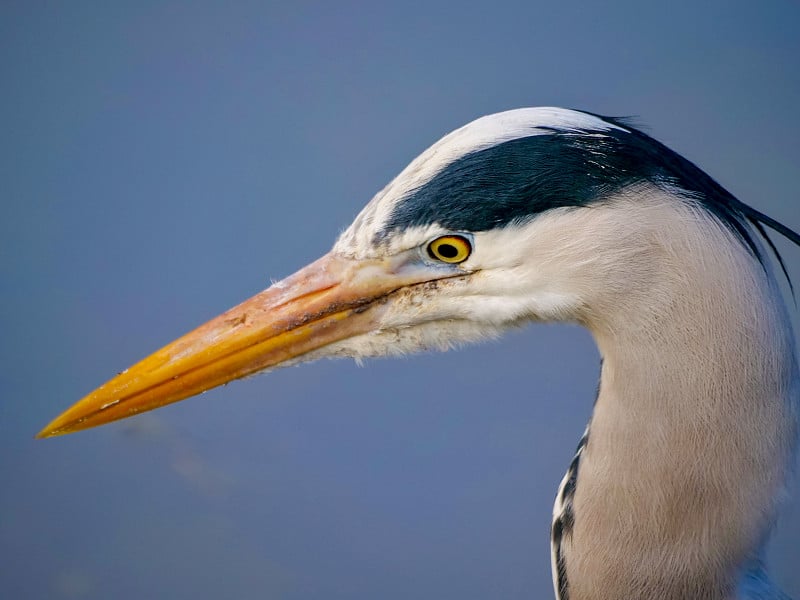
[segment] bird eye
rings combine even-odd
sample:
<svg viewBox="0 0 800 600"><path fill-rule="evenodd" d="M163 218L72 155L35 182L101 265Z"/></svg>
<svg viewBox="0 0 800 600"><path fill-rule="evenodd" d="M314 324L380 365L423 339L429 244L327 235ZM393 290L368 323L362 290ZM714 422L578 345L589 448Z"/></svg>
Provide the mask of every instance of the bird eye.
<svg viewBox="0 0 800 600"><path fill-rule="evenodd" d="M428 246L428 252L431 257L435 259L446 263L455 264L463 262L470 256L472 249L470 242L465 237L459 236L443 236L432 241Z"/></svg>

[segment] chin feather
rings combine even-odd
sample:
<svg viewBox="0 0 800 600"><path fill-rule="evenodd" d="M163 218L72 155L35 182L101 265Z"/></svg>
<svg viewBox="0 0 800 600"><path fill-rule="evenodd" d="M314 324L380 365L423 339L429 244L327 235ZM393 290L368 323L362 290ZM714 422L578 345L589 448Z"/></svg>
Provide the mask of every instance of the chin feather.
<svg viewBox="0 0 800 600"><path fill-rule="evenodd" d="M508 330L508 326L472 322L464 320L446 320L429 322L408 327L384 329L341 341L315 351L303 357L303 362L328 357L332 358L345 357L353 358L358 362L366 358L396 356L417 352L434 351L445 351L472 343L495 339Z"/></svg>

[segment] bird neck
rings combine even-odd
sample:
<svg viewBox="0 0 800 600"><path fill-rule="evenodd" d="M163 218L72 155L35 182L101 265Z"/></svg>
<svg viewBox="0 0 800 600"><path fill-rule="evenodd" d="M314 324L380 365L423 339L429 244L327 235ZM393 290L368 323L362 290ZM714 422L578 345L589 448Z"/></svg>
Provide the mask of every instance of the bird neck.
<svg viewBox="0 0 800 600"><path fill-rule="evenodd" d="M774 279L742 243L710 218L681 214L669 225L669 246L649 238L639 260L635 252L625 266L624 281L610 282L621 295L585 318L603 357L601 384L586 441L574 466L576 476L569 500L569 531L564 530L560 557L570 600L621 598L733 599L744 567L756 559L768 533L792 460L798 420L792 398L797 396L797 369L790 326Z"/></svg>

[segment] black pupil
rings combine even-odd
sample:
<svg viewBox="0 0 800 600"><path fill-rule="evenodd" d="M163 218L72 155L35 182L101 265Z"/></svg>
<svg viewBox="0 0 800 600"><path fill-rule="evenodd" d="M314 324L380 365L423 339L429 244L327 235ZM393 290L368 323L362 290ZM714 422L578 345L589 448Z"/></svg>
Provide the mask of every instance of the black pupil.
<svg viewBox="0 0 800 600"><path fill-rule="evenodd" d="M454 246L450 244L442 244L438 246L438 251L441 256L445 258L454 258L458 256L458 249Z"/></svg>

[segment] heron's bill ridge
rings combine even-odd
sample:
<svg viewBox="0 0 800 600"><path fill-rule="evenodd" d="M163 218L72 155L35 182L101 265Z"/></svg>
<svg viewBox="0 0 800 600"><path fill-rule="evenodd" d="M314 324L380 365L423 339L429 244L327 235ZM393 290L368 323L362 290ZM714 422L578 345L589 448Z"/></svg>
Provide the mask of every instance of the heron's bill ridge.
<svg viewBox="0 0 800 600"><path fill-rule="evenodd" d="M352 260L329 254L176 340L124 371L76 403L48 424L36 437L42 438L57 436L101 425L188 398L228 382L292 360L329 344L368 332L376 328L386 296L401 287L424 282L410 274L394 273L392 259Z"/></svg>

